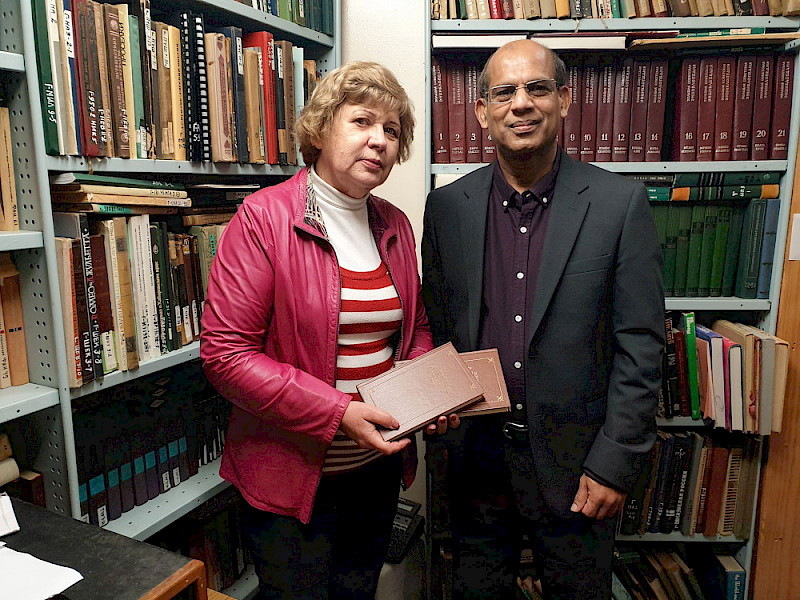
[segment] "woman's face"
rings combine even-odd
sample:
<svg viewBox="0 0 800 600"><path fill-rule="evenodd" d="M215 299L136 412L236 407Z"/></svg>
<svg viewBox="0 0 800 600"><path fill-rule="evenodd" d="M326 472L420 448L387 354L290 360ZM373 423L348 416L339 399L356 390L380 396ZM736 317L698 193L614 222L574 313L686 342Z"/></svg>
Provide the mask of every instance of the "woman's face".
<svg viewBox="0 0 800 600"><path fill-rule="evenodd" d="M327 136L315 140L314 144L321 152L315 164L317 175L342 193L354 198L364 197L374 188L386 180L396 160L399 150L400 120L397 111L391 110L380 104L370 105L348 103L342 105L336 113Z"/></svg>

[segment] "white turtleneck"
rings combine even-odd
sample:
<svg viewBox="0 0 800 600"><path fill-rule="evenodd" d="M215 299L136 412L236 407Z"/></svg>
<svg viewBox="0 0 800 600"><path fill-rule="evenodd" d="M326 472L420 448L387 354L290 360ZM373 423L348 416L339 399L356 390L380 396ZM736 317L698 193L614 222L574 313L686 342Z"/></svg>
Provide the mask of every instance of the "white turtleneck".
<svg viewBox="0 0 800 600"><path fill-rule="evenodd" d="M312 166L309 174L319 209L322 215L328 238L334 249L340 267L357 272L369 272L379 267L381 261L375 241L369 226L367 204L368 195L362 198L353 198L337 190L320 177Z"/></svg>

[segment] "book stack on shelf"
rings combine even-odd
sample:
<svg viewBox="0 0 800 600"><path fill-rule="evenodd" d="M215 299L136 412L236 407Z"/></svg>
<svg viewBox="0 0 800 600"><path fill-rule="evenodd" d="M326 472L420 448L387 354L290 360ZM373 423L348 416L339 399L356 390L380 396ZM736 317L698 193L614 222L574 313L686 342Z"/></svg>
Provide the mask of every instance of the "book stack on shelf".
<svg viewBox="0 0 800 600"><path fill-rule="evenodd" d="M664 258L663 269L664 292L667 297L736 297L750 299L769 297L780 205L780 172L764 172L691 173L636 175L629 176L643 183L646 187Z"/></svg>
<svg viewBox="0 0 800 600"><path fill-rule="evenodd" d="M778 15L790 16L800 14L800 4L794 0L601 0L431 0L430 19L510 20L517 19L559 19L659 17L721 16Z"/></svg>
<svg viewBox="0 0 800 600"><path fill-rule="evenodd" d="M631 57L579 53L564 55L572 100L560 138L567 154L579 160L593 162L727 161L734 160L785 160L787 156L795 55L788 53L738 52L673 58L653 53ZM473 109L478 94L477 77L486 59L485 55L448 55L432 57L432 104L433 162L453 164L491 162L494 151L486 132L480 128Z"/></svg>
<svg viewBox="0 0 800 600"><path fill-rule="evenodd" d="M221 455L230 405L216 393L203 376L197 361L170 370L138 379L109 392L101 392L83 397L74 416L81 520L103 527L136 506L140 506L197 475L199 468L212 462Z"/></svg>
<svg viewBox="0 0 800 600"><path fill-rule="evenodd" d="M631 600L637 598L648 598L686 600L701 598L718 598L744 600L744 583L746 572L735 556L718 550L700 553L680 545L659 545L650 550L638 550L632 547L616 549L612 578L612 597L616 600Z"/></svg>
<svg viewBox="0 0 800 600"><path fill-rule="evenodd" d="M208 28L201 12L179 11L163 21L149 21L149 2L134 3L130 13L126 4L106 4L92 0L68 0L64 4L50 0L35 1L37 61L41 93L46 153L62 155L294 165L298 163L293 131L296 110L313 90L317 74L315 61L304 57L304 49L287 41L275 40L271 32L259 31L244 35L241 27ZM143 30L142 9L146 11L151 30ZM74 48L74 59L67 48Z"/></svg>

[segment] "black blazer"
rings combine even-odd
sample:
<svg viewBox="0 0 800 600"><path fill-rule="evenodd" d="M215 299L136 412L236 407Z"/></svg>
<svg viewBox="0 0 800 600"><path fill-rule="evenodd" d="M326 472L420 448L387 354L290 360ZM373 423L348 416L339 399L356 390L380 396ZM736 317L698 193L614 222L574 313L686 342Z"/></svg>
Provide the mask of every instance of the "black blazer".
<svg viewBox="0 0 800 600"><path fill-rule="evenodd" d="M629 179L563 156L556 182L534 302L526 318L529 347L525 364L527 413L535 469L540 488L550 509L567 517L584 468L621 490L630 491L643 460L655 441L655 419L664 337L664 303L661 270L661 250L643 186ZM450 340L460 352L478 349L486 218L493 166L486 166L428 194L422 243L423 295L436 346ZM480 426L478 417L469 426Z"/></svg>

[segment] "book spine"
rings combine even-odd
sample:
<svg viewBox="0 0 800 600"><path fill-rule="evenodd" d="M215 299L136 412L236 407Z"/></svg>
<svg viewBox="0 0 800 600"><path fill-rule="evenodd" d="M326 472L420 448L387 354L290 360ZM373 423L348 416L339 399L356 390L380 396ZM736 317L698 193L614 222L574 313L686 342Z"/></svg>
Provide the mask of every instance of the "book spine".
<svg viewBox="0 0 800 600"><path fill-rule="evenodd" d="M432 118L433 162L437 164L445 164L450 162L450 155L447 87L446 82L447 62L443 59L431 56L432 74Z"/></svg>
<svg viewBox="0 0 800 600"><path fill-rule="evenodd" d="M156 131L157 158L175 160L175 145L172 106L174 100L171 85L171 76L172 66L169 35L169 28L166 24L159 22L153 22L156 40L156 46L157 68L155 73L158 83L158 95L159 119Z"/></svg>
<svg viewBox="0 0 800 600"><path fill-rule="evenodd" d="M718 206L717 221L711 263L711 270L709 288L709 296L714 297L718 297L722 295L722 283L724 272L724 267L732 210L732 206Z"/></svg>
<svg viewBox="0 0 800 600"><path fill-rule="evenodd" d="M247 140L247 133L246 112L244 92L244 59L241 29L236 27L225 27L222 31L224 35L230 39L231 54L229 59L232 71L231 81L232 85L234 128L235 133L238 162L243 163L250 162Z"/></svg>
<svg viewBox="0 0 800 600"><path fill-rule="evenodd" d="M628 58L618 63L615 85L612 136L612 162L627 162L629 153L629 143L631 95L631 86L633 67L633 59Z"/></svg>
<svg viewBox="0 0 800 600"><path fill-rule="evenodd" d="M697 119L697 151L696 158L700 161L712 161L714 156L714 134L716 110L717 66L717 58L713 56L705 56L700 60L699 73L699 85Z"/></svg>
<svg viewBox="0 0 800 600"><path fill-rule="evenodd" d="M63 153L63 138L59 132L59 122L57 90L54 80L51 59L50 42L48 36L48 0L36 0L32 4L32 9L35 26L35 33L37 70L39 77L40 97L45 147L46 154L57 155Z"/></svg>
<svg viewBox="0 0 800 600"><path fill-rule="evenodd" d="M466 131L466 116L464 86L464 66L461 61L450 60L446 62L447 101L448 126L449 138L449 157L450 163L464 163L466 159L466 147L465 143Z"/></svg>
<svg viewBox="0 0 800 600"><path fill-rule="evenodd" d="M129 147L128 157L135 158L140 156L137 124L139 119L136 109L137 101L135 95L133 80L133 60L131 56L132 48L131 23L127 5L123 4L117 6L119 30L120 52L124 89L124 104ZM136 23L137 31L138 40L138 23Z"/></svg>
<svg viewBox="0 0 800 600"><path fill-rule="evenodd" d="M699 83L698 78L700 62L697 58L689 57L682 60L678 88L680 95L678 102L678 113L676 142L677 146L676 158L680 161L695 161L697 157L697 149L696 136L697 132L698 100Z"/></svg>
<svg viewBox="0 0 800 600"><path fill-rule="evenodd" d="M597 127L595 161L600 162L610 162L612 158L612 151L614 108L616 68L612 61L604 61L599 73L599 85L597 115Z"/></svg>
<svg viewBox="0 0 800 600"><path fill-rule="evenodd" d="M292 50L292 46L291 42L285 41L278 42L282 49L282 62L284 89L284 106L287 137L287 160L289 165L296 165L297 161L296 142L294 128L296 115L294 99L294 86L295 88Z"/></svg>
<svg viewBox="0 0 800 600"><path fill-rule="evenodd" d="M89 66L94 85L96 98L98 99L97 108L100 152L102 156L115 157L116 153L112 131L112 108L110 91L108 81L108 68L107 51L105 38L104 13L102 5L92 0L87 0L88 17L87 19L89 36L88 41Z"/></svg>
<svg viewBox="0 0 800 600"><path fill-rule="evenodd" d="M737 58L736 90L734 100L732 160L748 160L750 153L751 130L753 116L754 88L756 61L756 56L744 54Z"/></svg>
<svg viewBox="0 0 800 600"><path fill-rule="evenodd" d="M662 152L666 99L667 71L668 63L666 59L655 58L651 61L650 70L648 100L648 109L646 121L645 154L645 161L652 162L662 161Z"/></svg>
<svg viewBox="0 0 800 600"><path fill-rule="evenodd" d="M734 293L738 297L751 299L756 297L761 254L767 199L751 199L745 211L739 250L739 255Z"/></svg>
<svg viewBox="0 0 800 600"><path fill-rule="evenodd" d="M775 248L777 235L778 221L780 209L780 200L776 198L774 199L768 199L765 215L765 222L761 252L761 259L759 269L756 298L769 298L769 294L771 285L771 277L773 269Z"/></svg>
<svg viewBox="0 0 800 600"><path fill-rule="evenodd" d="M89 39L88 8L85 0L73 0L73 31L76 35L76 42L74 46L76 58L76 69L80 91L80 120L81 142L82 151L84 156L100 156L99 137L99 129L97 111L97 103L99 99L96 95L94 84L89 65Z"/></svg>
<svg viewBox="0 0 800 600"><path fill-rule="evenodd" d="M790 125L795 55L791 53L782 53L777 56L775 67L775 79L773 95L772 122L770 137L770 144L769 159L774 160L785 160L788 156L789 125Z"/></svg>
<svg viewBox="0 0 800 600"><path fill-rule="evenodd" d="M82 155L81 126L81 116L83 112L83 91L78 76L78 61L76 57L76 18L72 9L72 0L64 0L61 9L63 14L62 25L63 42L62 47L62 55L64 62L66 95L71 96L71 113L65 118L70 119L69 129L74 137L74 144L69 154Z"/></svg>
<svg viewBox="0 0 800 600"><path fill-rule="evenodd" d="M701 261L701 254L703 234L705 223L705 213L706 207L701 204L694 204L691 208L692 211L688 253L687 258L686 297L698 297L699 274Z"/></svg>
<svg viewBox="0 0 800 600"><path fill-rule="evenodd" d="M131 157L131 150L127 109L124 69L119 14L114 5L97 5L97 9L103 11L105 19L106 43L108 54L108 64L111 99L111 123L113 126L109 129L113 132L115 149L118 156L127 158Z"/></svg>
<svg viewBox="0 0 800 600"><path fill-rule="evenodd" d="M700 266L698 278L698 291L697 295L700 297L708 297L710 294L710 288L712 261L719 207L715 205L710 205L706 207L700 254Z"/></svg>
<svg viewBox="0 0 800 600"><path fill-rule="evenodd" d="M174 160L187 161L187 121L186 106L187 100L185 93L184 80L188 78L184 72L184 57L183 40L179 27L169 26L168 31L171 69L170 70L170 86L172 94L172 116L174 147Z"/></svg>
<svg viewBox="0 0 800 600"><path fill-rule="evenodd" d="M481 147L482 143L481 126L477 119L475 112L475 108L478 97L478 77L481 69L475 60L467 60L465 64L465 116L466 126L465 130L466 136L466 163L481 163Z"/></svg>
<svg viewBox="0 0 800 600"><path fill-rule="evenodd" d="M733 133L732 129L734 108L736 59L734 56L719 56L717 64L717 90L713 161L726 161L731 159L732 141Z"/></svg>
<svg viewBox="0 0 800 600"><path fill-rule="evenodd" d="M199 125L200 145L200 152L198 160L208 162L212 160L209 97L208 89L209 85L204 27L204 18L202 14L192 13L192 34L194 38L193 49L194 53L192 73L192 84L197 104L197 121Z"/></svg>
<svg viewBox="0 0 800 600"><path fill-rule="evenodd" d="M564 132L564 138L563 147L568 156L576 159L580 158L581 123L582 79L582 66L580 62L576 61L571 61L567 66L567 83L572 99L568 113L563 122Z"/></svg>
<svg viewBox="0 0 800 600"><path fill-rule="evenodd" d="M172 350L168 342L166 319L166 311L164 299L165 292L164 279L164 274L162 270L163 263L161 259L163 252L162 244L160 243L161 237L158 225L151 223L149 226L151 246L151 258L154 277L154 288L156 310L161 354Z"/></svg>
<svg viewBox="0 0 800 600"><path fill-rule="evenodd" d="M582 93L580 131L580 161L591 162L595 160L596 146L597 120L599 81L599 73L597 61L589 59L583 65L581 92Z"/></svg>
<svg viewBox="0 0 800 600"><path fill-rule="evenodd" d="M631 93L632 91L628 161L633 162L641 162L645 160L645 154L648 106L648 95L650 76L650 59L636 59L632 71Z"/></svg>
<svg viewBox="0 0 800 600"><path fill-rule="evenodd" d="M109 285L107 260L102 235L90 235L90 245L95 273L95 282L98 312L98 320L100 335L103 373L105 374L117 369L116 334L114 322L111 291Z"/></svg>
<svg viewBox="0 0 800 600"><path fill-rule="evenodd" d="M751 139L750 160L765 160L769 158L770 121L772 116L772 96L773 74L775 67L774 57L770 55L761 55L756 58L754 74L753 93L753 111L751 131Z"/></svg>

